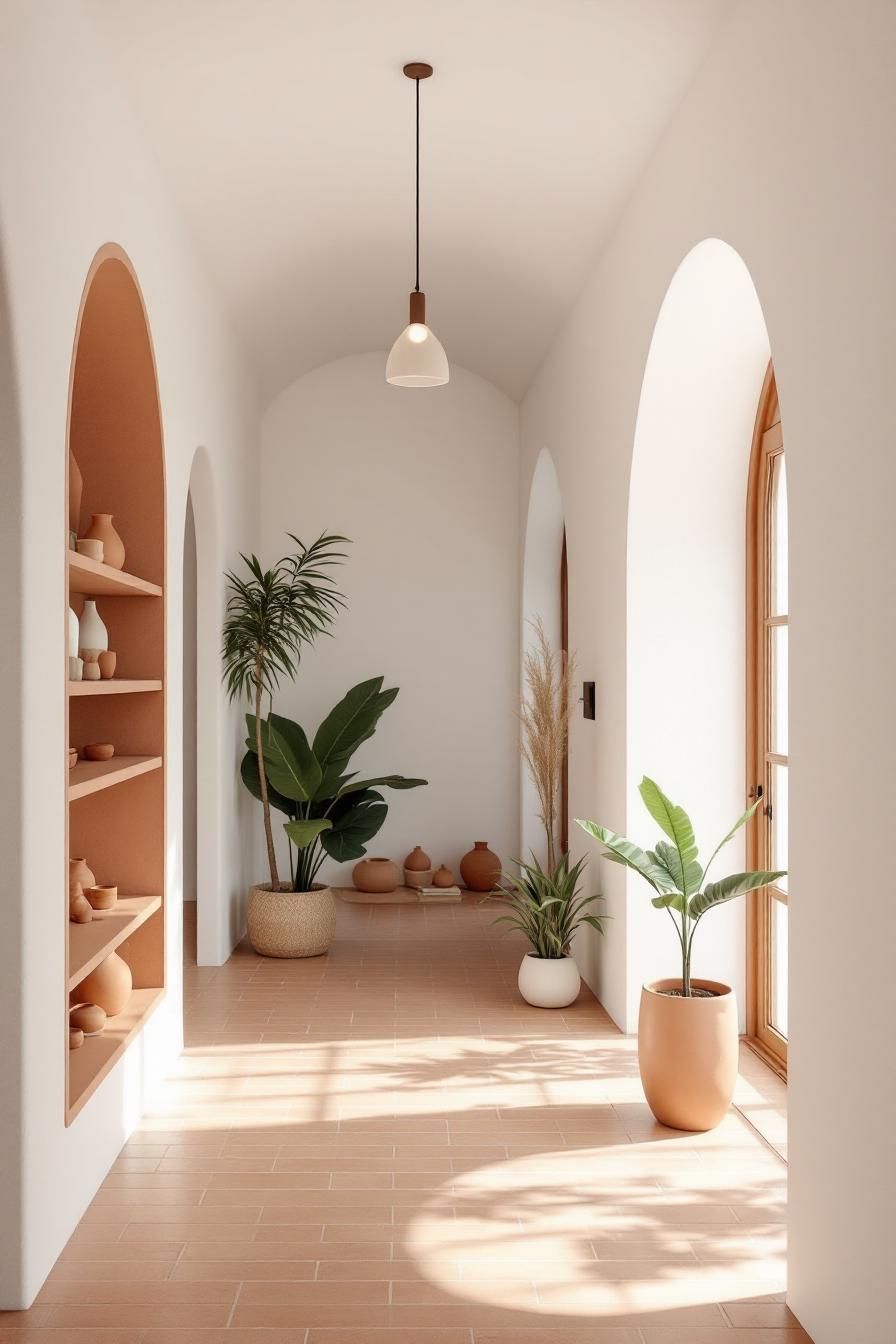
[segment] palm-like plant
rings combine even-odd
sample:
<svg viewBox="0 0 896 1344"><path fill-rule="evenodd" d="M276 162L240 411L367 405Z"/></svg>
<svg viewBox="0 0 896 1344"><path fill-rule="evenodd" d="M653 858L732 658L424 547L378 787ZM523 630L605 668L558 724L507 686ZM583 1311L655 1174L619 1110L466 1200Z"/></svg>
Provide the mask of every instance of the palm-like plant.
<svg viewBox="0 0 896 1344"><path fill-rule="evenodd" d="M265 571L255 555L240 555L248 572L244 577L232 571L226 575L229 591L223 637L224 681L231 701L243 696L254 702L254 747L259 767L260 793L272 890L277 891L280 885L271 824L270 803L263 763L262 699L267 694L270 710L273 694L282 679L296 677L303 647L327 630L346 601L328 570L344 561L346 553L338 548L349 539L326 532L308 547L291 533L289 537L299 549L293 554L280 559Z"/></svg>
<svg viewBox="0 0 896 1344"><path fill-rule="evenodd" d="M494 922L508 924L522 932L531 943L535 957L557 961L568 954L574 933L581 924L587 924L603 933L602 917L587 912L587 907L602 898L598 895L578 896L578 886L586 860L582 859L569 868L569 855L565 854L551 871L544 871L534 854L531 865L517 861L521 876L505 875L506 888L497 898L509 904L512 912L498 917Z"/></svg>
<svg viewBox="0 0 896 1344"><path fill-rule="evenodd" d="M691 998L691 960L694 935L700 921L707 911L745 893L759 889L785 875L783 871L749 871L736 873L712 883L707 882L709 871L719 852L754 814L761 803L761 798L744 812L714 850L705 868L701 866L692 823L683 808L672 803L653 780L645 776L638 788L647 810L671 842L660 840L652 850L645 851L618 834L593 822L579 820L578 824L606 847L605 857L640 874L655 892L652 902L654 907L666 910L672 920L680 944L682 960L682 996Z"/></svg>

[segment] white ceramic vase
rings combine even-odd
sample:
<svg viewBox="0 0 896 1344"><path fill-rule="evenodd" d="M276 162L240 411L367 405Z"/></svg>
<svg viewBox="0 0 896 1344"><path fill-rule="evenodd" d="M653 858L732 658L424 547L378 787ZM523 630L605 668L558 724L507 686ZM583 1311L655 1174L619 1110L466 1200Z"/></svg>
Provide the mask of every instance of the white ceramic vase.
<svg viewBox="0 0 896 1344"><path fill-rule="evenodd" d="M518 985L522 997L531 1005L542 1008L561 1008L569 1005L577 998L580 987L580 976L574 959L567 955L560 958L540 958L531 953L523 957L519 970Z"/></svg>
<svg viewBox="0 0 896 1344"><path fill-rule="evenodd" d="M79 622L78 617L73 609L69 606L68 615L68 656L71 658L77 658L79 653Z"/></svg>
<svg viewBox="0 0 896 1344"><path fill-rule="evenodd" d="M107 628L97 612L95 600L87 599L84 604L84 608L80 619L79 652L84 650L95 651L107 651L109 646L109 640Z"/></svg>

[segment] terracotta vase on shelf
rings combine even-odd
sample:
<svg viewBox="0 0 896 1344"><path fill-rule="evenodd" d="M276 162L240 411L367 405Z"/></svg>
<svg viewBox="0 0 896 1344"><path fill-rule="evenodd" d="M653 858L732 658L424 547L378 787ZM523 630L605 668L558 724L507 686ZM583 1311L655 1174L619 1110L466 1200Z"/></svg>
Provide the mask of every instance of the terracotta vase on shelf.
<svg viewBox="0 0 896 1344"><path fill-rule="evenodd" d="M98 656L97 662L100 670L101 679L110 679L114 677L116 662L116 654L114 651L104 650Z"/></svg>
<svg viewBox="0 0 896 1344"><path fill-rule="evenodd" d="M110 1018L120 1013L127 1004L133 985L132 975L129 965L116 953L112 951L85 979L77 988L76 993L82 1001L98 1004Z"/></svg>
<svg viewBox="0 0 896 1344"><path fill-rule="evenodd" d="M475 841L473 849L464 856L460 864L460 872L465 886L472 891L487 892L494 890L500 880L502 868L501 861L489 848L486 841Z"/></svg>
<svg viewBox="0 0 896 1344"><path fill-rule="evenodd" d="M399 884L401 876L398 866L390 860L382 857L374 857L363 860L356 865L352 875L355 888L360 891L373 894L385 894L393 892Z"/></svg>
<svg viewBox="0 0 896 1344"><path fill-rule="evenodd" d="M92 921L92 907L85 896L80 883L76 883L74 889L70 888L69 895L69 921L78 924L83 924Z"/></svg>
<svg viewBox="0 0 896 1344"><path fill-rule="evenodd" d="M84 1002L72 1008L69 1017L70 1027L81 1031L85 1037L98 1034L102 1031L105 1025L107 1015L99 1005L91 1002Z"/></svg>
<svg viewBox="0 0 896 1344"><path fill-rule="evenodd" d="M108 649L109 643L108 631L96 608L96 601L92 599L86 599L79 623L79 652L82 658L88 653L96 655Z"/></svg>
<svg viewBox="0 0 896 1344"><path fill-rule="evenodd" d="M121 538L113 526L111 514L97 513L92 516L91 525L84 534L86 538L100 540L103 544L103 555L104 563L115 569L122 569L125 561L125 548Z"/></svg>
<svg viewBox="0 0 896 1344"><path fill-rule="evenodd" d="M69 469L68 480L69 502L69 530L77 535L79 530L83 490L83 478L77 462L71 449L69 449Z"/></svg>
<svg viewBox="0 0 896 1344"><path fill-rule="evenodd" d="M96 885L96 879L94 874L83 857L76 857L69 860L69 890L70 896L77 885L83 890Z"/></svg>

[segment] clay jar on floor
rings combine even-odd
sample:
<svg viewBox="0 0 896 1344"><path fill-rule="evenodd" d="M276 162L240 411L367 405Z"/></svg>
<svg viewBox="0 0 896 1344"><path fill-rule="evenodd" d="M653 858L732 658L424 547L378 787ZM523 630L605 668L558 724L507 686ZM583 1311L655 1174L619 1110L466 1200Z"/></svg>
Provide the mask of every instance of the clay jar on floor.
<svg viewBox="0 0 896 1344"><path fill-rule="evenodd" d="M486 841L476 841L473 849L464 856L460 864L460 871L465 886L470 890L484 892L492 891L497 886L501 876L501 860L489 849Z"/></svg>
<svg viewBox="0 0 896 1344"><path fill-rule="evenodd" d="M401 872L396 864L387 858L373 857L362 860L353 869L353 880L355 888L360 891L373 894L385 894L393 892L399 885L401 878Z"/></svg>

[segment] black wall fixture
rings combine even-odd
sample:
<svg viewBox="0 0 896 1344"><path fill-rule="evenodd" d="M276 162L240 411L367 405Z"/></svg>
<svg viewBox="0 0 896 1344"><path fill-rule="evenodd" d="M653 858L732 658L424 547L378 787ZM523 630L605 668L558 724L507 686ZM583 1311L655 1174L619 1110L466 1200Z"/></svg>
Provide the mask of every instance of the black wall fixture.
<svg viewBox="0 0 896 1344"><path fill-rule="evenodd" d="M596 718L596 685L594 681L585 681L583 684L583 694L582 698L583 708L583 718L593 720Z"/></svg>

